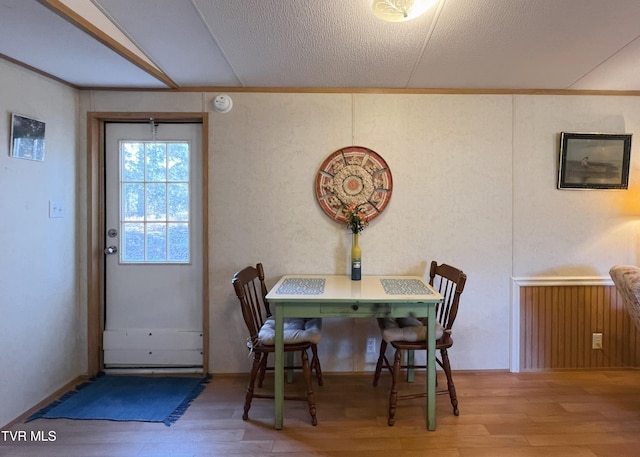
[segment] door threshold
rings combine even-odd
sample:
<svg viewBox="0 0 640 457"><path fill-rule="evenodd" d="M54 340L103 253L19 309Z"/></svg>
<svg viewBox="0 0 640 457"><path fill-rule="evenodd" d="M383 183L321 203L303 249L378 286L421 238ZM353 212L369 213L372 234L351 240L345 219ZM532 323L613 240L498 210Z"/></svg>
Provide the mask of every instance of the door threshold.
<svg viewBox="0 0 640 457"><path fill-rule="evenodd" d="M130 368L122 367L112 368L104 368L102 371L106 374L112 374L116 375L127 374L200 374L204 374L203 367L134 367Z"/></svg>

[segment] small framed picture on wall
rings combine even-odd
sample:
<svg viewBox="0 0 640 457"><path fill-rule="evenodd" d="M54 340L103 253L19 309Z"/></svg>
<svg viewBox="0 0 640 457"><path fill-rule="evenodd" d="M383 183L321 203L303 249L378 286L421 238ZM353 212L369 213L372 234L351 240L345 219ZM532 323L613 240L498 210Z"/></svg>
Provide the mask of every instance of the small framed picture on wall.
<svg viewBox="0 0 640 457"><path fill-rule="evenodd" d="M13 113L11 117L11 141L10 156L25 159L40 161L44 161L45 145L45 123L39 120Z"/></svg>
<svg viewBox="0 0 640 457"><path fill-rule="evenodd" d="M631 134L585 133L575 133L561 132L560 143L558 189L628 189L631 146Z"/></svg>

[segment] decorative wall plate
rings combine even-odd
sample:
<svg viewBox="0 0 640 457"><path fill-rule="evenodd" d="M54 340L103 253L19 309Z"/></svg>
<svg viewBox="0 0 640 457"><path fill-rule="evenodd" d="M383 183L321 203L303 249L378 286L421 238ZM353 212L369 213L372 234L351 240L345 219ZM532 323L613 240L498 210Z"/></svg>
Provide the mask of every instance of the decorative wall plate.
<svg viewBox="0 0 640 457"><path fill-rule="evenodd" d="M358 146L351 146L337 150L324 160L316 176L315 185L316 196L320 205L326 214L335 220L346 223L343 209L351 204L359 205L364 211L369 221L378 216L385 208L390 201L393 185L391 172L386 162L377 153L370 149Z"/></svg>

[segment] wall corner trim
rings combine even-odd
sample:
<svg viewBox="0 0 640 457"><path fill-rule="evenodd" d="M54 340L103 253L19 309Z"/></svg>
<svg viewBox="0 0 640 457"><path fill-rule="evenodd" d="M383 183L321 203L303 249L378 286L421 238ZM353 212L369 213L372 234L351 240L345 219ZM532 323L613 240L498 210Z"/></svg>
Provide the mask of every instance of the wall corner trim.
<svg viewBox="0 0 640 457"><path fill-rule="evenodd" d="M513 283L519 287L524 286L606 286L604 285L614 286L613 282L610 277L594 276L541 276L537 277L512 277L511 279Z"/></svg>

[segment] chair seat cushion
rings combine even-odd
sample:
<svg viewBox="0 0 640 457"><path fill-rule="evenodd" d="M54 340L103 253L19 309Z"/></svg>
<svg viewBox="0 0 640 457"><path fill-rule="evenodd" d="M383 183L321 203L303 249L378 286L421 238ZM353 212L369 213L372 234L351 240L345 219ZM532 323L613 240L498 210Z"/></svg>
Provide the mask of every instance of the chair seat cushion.
<svg viewBox="0 0 640 457"><path fill-rule="evenodd" d="M426 341L426 326L419 320L415 318L400 318L396 319L390 318L385 318L380 320L380 326L382 333L382 338L388 343L399 341L413 342ZM441 339L444 333L444 329L440 323L436 322L436 340Z"/></svg>
<svg viewBox="0 0 640 457"><path fill-rule="evenodd" d="M304 342L308 342L318 344L321 339L322 318L307 319L303 318L285 318L284 323L284 344L288 344ZM265 322L259 332L258 336L260 343L269 346L275 344L275 319L271 316Z"/></svg>

